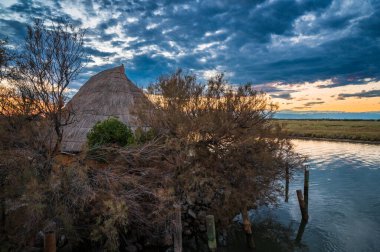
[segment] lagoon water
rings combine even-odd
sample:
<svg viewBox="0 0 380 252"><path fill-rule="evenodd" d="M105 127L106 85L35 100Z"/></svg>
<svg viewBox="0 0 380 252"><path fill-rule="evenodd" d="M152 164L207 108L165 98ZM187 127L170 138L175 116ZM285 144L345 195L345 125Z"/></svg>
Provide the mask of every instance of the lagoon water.
<svg viewBox="0 0 380 252"><path fill-rule="evenodd" d="M297 151L309 156L310 181L309 188L309 212L310 218L303 235L300 246L296 247L295 251L380 251L380 145L324 141L294 140ZM293 234L295 238L300 221L300 212L295 191L303 188L303 173L301 172L294 176L290 186L288 203L281 203L279 207L271 211L275 219L284 225L294 227Z"/></svg>
<svg viewBox="0 0 380 252"><path fill-rule="evenodd" d="M380 145L327 141L301 140L293 140L297 151L309 157L308 164L310 172L309 193L309 219L300 242L293 242L296 238L301 221L301 216L296 194L297 189L303 189L304 174L302 170L296 173L290 183L288 203L284 202L285 198L281 196L278 207L261 208L257 211L251 210L250 215L255 227L260 227L261 223L274 223L260 230L254 229L257 248L255 251L314 251L318 252L329 251L355 252L360 251L380 251ZM228 246L221 248L217 251L229 252L248 251L244 235L239 227L238 231L232 231L228 238ZM272 234L270 239L262 238L258 232L270 229ZM207 251L207 244L194 249L186 249L183 251Z"/></svg>

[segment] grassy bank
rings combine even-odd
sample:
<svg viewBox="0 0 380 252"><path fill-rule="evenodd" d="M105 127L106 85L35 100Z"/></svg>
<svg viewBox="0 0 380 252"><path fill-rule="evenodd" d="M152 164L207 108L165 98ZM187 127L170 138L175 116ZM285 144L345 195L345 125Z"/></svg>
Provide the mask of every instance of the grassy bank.
<svg viewBox="0 0 380 252"><path fill-rule="evenodd" d="M344 120L276 120L279 124L283 125L285 129L290 135L295 137L316 138L320 138L344 140L366 141L375 142L380 142L380 121L368 121L360 120L356 121Z"/></svg>

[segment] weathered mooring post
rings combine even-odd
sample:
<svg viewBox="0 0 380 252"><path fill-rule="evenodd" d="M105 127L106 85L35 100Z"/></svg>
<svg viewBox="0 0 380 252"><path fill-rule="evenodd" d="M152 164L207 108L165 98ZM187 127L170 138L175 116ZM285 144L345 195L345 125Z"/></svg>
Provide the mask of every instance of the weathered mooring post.
<svg viewBox="0 0 380 252"><path fill-rule="evenodd" d="M305 168L304 173L304 196L303 198L302 191L303 190L297 190L297 196L301 212L302 218L297 234L296 241L296 243L300 243L309 217L308 212L308 203L309 193L308 195L309 189L309 172L308 168Z"/></svg>
<svg viewBox="0 0 380 252"><path fill-rule="evenodd" d="M208 246L211 251L216 251L217 247L216 236L215 224L214 217L213 215L207 215L206 218L207 233L208 241Z"/></svg>
<svg viewBox="0 0 380 252"><path fill-rule="evenodd" d="M299 227L296 238L296 243L300 243L302 239L303 234L305 229L305 227L307 223L307 221L306 221L303 219L302 219L300 224Z"/></svg>
<svg viewBox="0 0 380 252"><path fill-rule="evenodd" d="M305 207L305 202L303 197L302 190L298 190L296 191L299 204L302 217L303 220L307 221L308 219L308 214Z"/></svg>
<svg viewBox="0 0 380 252"><path fill-rule="evenodd" d="M56 239L55 232L53 231L47 231L49 232L45 232L44 241L44 252L56 252Z"/></svg>
<svg viewBox="0 0 380 252"><path fill-rule="evenodd" d="M285 177L286 181L285 188L285 202L288 202L289 196L289 181L290 177L289 172L289 167L287 163L286 162L285 173Z"/></svg>
<svg viewBox="0 0 380 252"><path fill-rule="evenodd" d="M242 212L242 218L244 230L246 234L247 244L249 248L253 249L255 248L255 244L253 239L253 235L251 223L249 219L247 208L248 207L244 206L241 212Z"/></svg>
<svg viewBox="0 0 380 252"><path fill-rule="evenodd" d="M306 213L308 214L308 206L309 190L309 172L308 168L305 168L304 175L304 197Z"/></svg>
<svg viewBox="0 0 380 252"><path fill-rule="evenodd" d="M176 204L174 205L175 213L175 217L173 225L173 236L174 248L174 252L182 252L182 230L181 211L181 206L180 204Z"/></svg>

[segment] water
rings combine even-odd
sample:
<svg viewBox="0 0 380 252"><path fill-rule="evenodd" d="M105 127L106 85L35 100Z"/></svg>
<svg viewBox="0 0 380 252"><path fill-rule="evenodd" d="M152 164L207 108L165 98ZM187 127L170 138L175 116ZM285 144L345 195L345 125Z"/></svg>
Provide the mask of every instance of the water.
<svg viewBox="0 0 380 252"><path fill-rule="evenodd" d="M322 141L293 140L298 152L309 156L310 177L309 192L309 212L310 218L303 235L301 242L303 246L297 247L293 250L322 251L380 251L380 145L375 145L351 143ZM289 202L280 204L279 208L271 210L274 218L285 226L294 226L293 234L295 238L300 221L300 212L295 191L303 188L303 172L294 175L294 180L290 183Z"/></svg>
<svg viewBox="0 0 380 252"><path fill-rule="evenodd" d="M284 202L284 197L279 199L281 203L278 207L262 208L256 211L252 211L250 216L254 224L254 234L257 251L345 251L380 251L380 145L328 141L294 140L296 151L309 156L308 164L310 171L309 194L309 220L306 226L300 243L295 242L301 221L301 216L296 194L297 189L303 189L304 175L302 171L298 172L290 183L288 204ZM231 231L228 237L228 246L218 249L223 252L248 251L244 234L239 226L238 231ZM207 244L205 249L185 249L185 251L207 251ZM263 221L268 219L273 220L268 224L262 225Z"/></svg>

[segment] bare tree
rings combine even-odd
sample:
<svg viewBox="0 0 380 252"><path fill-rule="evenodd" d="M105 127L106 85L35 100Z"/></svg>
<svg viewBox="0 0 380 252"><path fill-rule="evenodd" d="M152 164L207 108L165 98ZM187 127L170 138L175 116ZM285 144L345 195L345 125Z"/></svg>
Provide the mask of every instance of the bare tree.
<svg viewBox="0 0 380 252"><path fill-rule="evenodd" d="M10 69L9 67L11 62L13 58L13 54L11 53L7 47L8 41L7 39L0 39L0 82L4 79L9 77L10 73Z"/></svg>
<svg viewBox="0 0 380 252"><path fill-rule="evenodd" d="M20 92L20 95L30 102L33 102L34 108L39 115L51 121L53 127L57 137L56 143L53 151L57 151L62 138L62 126L68 124L72 119L72 111L65 108L65 103L68 99L67 94L67 90L69 85L77 76L83 67L86 56L83 44L84 42L84 31L69 24L57 23L46 26L42 20L36 19L33 25L28 28L24 49L17 61L17 70L20 76L15 85Z"/></svg>

